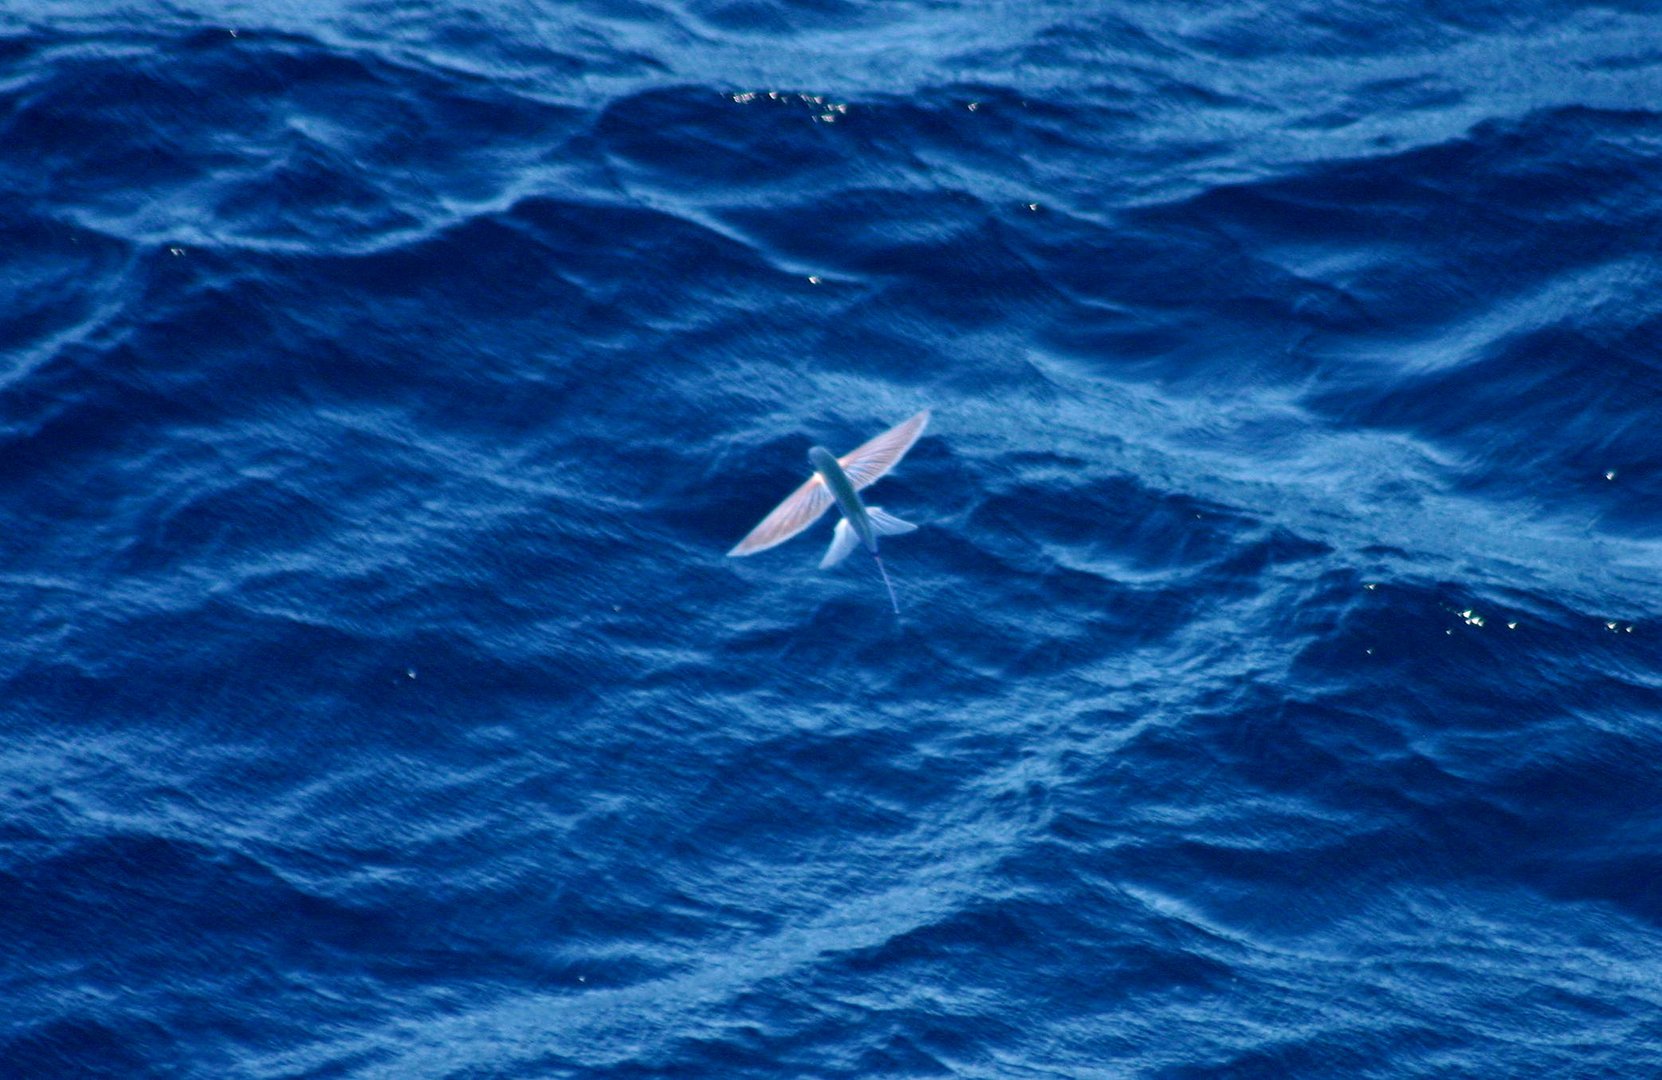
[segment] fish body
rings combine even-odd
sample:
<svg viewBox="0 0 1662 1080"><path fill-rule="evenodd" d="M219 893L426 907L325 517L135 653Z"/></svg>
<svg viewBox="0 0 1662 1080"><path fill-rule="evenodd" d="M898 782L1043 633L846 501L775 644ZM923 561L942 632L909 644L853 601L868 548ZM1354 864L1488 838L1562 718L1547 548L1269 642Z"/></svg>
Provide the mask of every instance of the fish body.
<svg viewBox="0 0 1662 1080"><path fill-rule="evenodd" d="M827 488L858 539L867 549L875 554L877 550L876 534L866 507L858 492L836 458L824 447L814 446L807 455L810 463Z"/></svg>

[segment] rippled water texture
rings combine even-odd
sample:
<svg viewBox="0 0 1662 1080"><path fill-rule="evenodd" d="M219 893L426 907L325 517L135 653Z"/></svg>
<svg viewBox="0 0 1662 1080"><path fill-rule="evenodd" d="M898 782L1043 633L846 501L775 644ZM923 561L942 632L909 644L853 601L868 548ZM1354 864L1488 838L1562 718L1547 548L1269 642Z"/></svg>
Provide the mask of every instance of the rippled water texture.
<svg viewBox="0 0 1662 1080"><path fill-rule="evenodd" d="M1637 1077L1662 1074L1661 430L1662 20L1650 3L734 3L109 5L30 3L0 13L0 644L0 1072L13 1077ZM869 500L923 527L884 546L905 615L897 622L869 558L818 571L830 526L747 560L723 553L806 475L809 445L844 450L926 406L930 431Z"/></svg>

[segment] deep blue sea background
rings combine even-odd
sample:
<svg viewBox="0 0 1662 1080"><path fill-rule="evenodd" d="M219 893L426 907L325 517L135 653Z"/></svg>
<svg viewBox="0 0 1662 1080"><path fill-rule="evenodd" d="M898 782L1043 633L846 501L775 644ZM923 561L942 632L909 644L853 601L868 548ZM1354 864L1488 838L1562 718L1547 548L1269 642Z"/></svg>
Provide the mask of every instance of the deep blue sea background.
<svg viewBox="0 0 1662 1080"><path fill-rule="evenodd" d="M1052 2L661 0L116 4L23 1L0 21L0 1003L3 1077L1047 1077L1645 1077L1662 1075L1662 14L1645 2ZM843 451L927 406L931 429L870 500L923 527L885 547L905 615L895 619L869 558L818 571L830 527L743 561L724 552L806 475L810 444Z"/></svg>

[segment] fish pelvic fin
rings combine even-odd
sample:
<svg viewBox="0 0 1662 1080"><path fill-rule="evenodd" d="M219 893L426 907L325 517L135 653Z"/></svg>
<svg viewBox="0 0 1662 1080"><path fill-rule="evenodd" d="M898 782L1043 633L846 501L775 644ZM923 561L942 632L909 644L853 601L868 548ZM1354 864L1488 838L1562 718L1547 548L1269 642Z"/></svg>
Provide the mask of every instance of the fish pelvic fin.
<svg viewBox="0 0 1662 1080"><path fill-rule="evenodd" d="M858 536L846 518L840 518L837 522L830 545L819 565L821 569L832 567L843 561L858 544Z"/></svg>
<svg viewBox="0 0 1662 1080"><path fill-rule="evenodd" d="M912 532L919 527L887 513L878 507L867 507L867 514L875 532L879 535L897 535Z"/></svg>

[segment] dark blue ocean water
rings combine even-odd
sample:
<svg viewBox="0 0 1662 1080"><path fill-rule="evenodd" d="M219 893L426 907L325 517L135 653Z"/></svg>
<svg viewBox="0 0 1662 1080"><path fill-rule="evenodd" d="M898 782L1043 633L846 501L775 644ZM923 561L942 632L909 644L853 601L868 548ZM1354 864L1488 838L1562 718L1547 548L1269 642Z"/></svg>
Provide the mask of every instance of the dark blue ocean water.
<svg viewBox="0 0 1662 1080"><path fill-rule="evenodd" d="M23 1L0 10L0 940L0 1075L8 1077L1050 1077L1646 1077L1662 1071L1662 16L1651 2L891 2L765 0L151 4ZM845 450L926 406L932 427L871 500L923 527L884 548L905 614L896 621L869 558L818 571L830 527L744 561L724 552L806 475L810 444Z"/></svg>

